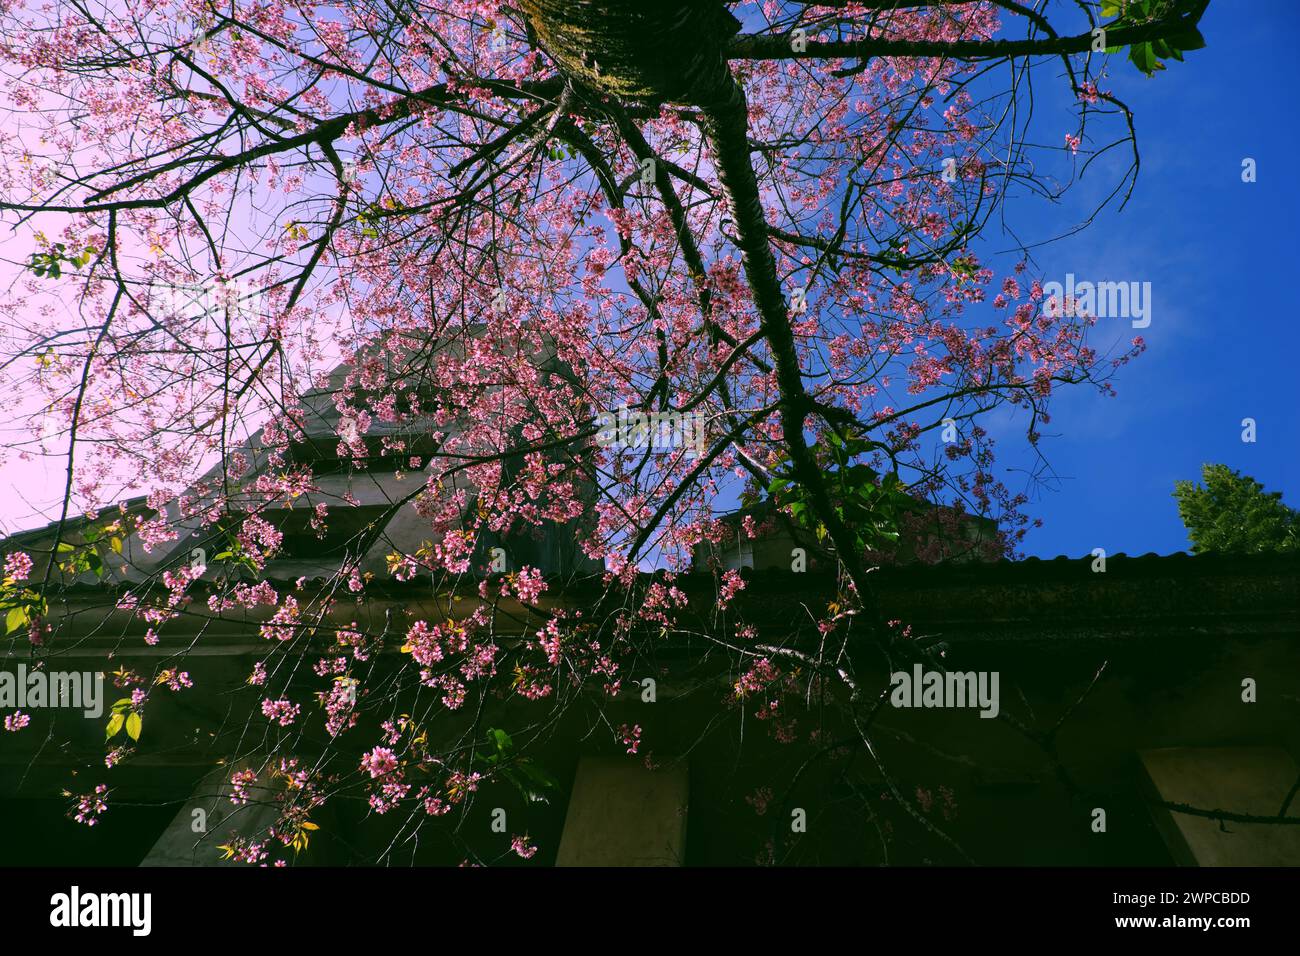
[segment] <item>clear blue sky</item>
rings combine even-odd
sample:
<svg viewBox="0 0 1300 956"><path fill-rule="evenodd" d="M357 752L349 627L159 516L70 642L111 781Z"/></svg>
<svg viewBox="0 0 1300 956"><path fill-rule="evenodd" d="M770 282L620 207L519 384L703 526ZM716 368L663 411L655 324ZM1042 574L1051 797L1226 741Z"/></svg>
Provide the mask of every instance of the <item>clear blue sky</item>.
<svg viewBox="0 0 1300 956"><path fill-rule="evenodd" d="M1222 462L1253 476L1293 507L1300 507L1300 429L1296 365L1300 350L1300 320L1293 305L1299 276L1300 183L1297 179L1296 36L1300 34L1300 4L1292 0L1213 0L1201 25L1208 45L1149 80L1113 56L1109 81L1102 84L1128 103L1135 115L1142 165L1136 192L1122 213L1112 207L1083 233L1034 252L1045 276L1063 281L1066 271L1081 277L1152 281L1153 314L1150 328L1124 331L1145 336L1148 352L1120 372L1116 399L1077 389L1057 395L1044 449L1058 479L1028 506L1045 527L1030 532L1023 549L1030 556L1083 555L1100 546L1111 554L1172 553L1189 547L1171 492L1176 479L1197 477L1202 462ZM1051 236L1083 217L1114 182L1117 166L1093 168L1059 206L1029 202L1015 214L1022 235ZM1023 438L1008 430L1000 443L1002 465L1028 465ZM1240 422L1248 416L1258 421L1257 443L1242 443ZM1243 184L1240 165L1246 156L1257 160L1257 182ZM1016 490L1026 485L1013 474L1005 480Z"/></svg>

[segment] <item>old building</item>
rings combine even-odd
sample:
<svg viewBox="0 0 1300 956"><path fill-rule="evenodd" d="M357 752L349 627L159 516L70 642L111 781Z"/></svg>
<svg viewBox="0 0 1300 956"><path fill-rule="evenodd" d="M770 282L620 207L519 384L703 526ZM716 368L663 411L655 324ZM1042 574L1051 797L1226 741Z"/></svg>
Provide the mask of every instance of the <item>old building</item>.
<svg viewBox="0 0 1300 956"><path fill-rule="evenodd" d="M872 733L892 777L977 863L1034 864L1300 863L1296 827L1197 818L1161 809L1154 800L1264 817L1277 815L1296 776L1300 603L1296 557L1112 556L1104 573L1094 572L1092 558L896 567L874 575L881 608L944 647L950 667L1000 673L1001 708L1038 734L1054 730L1051 751L1079 788L1067 791L1044 752L1007 724L966 709L885 710ZM658 695L648 704L636 683L603 708L607 720L644 726L644 748L635 758L589 729L587 713L563 713L532 746L536 759L561 785L548 803L529 802L505 786L480 793L453 839L391 849L400 821L370 813L361 801L334 802L302 863L357 863L390 852L389 862L458 863L471 846L482 859L502 859L509 843L492 825L499 808L540 847L538 863L743 864L758 861L811 864L960 862L950 850L891 811L889 796L850 760L821 761L806 732L844 733L843 717L813 708L797 713L799 738L787 743L727 702L736 674L696 639L670 638L641 669L657 681ZM103 758L103 723L53 709L34 714L33 726L2 741L3 813L29 822L3 850L9 862L217 862L228 834L259 824L257 806L233 807L221 785L258 697L245 678L265 650L254 611L207 615L201 598L160 647L143 642L143 623L112 607L117 587L95 583L69 587L56 611L71 622L56 659L65 670L145 669L184 646L194 690L160 699L135 757L111 772L112 808L103 825L90 830L65 821L62 789L78 790L77 768ZM747 570L740 605L768 639L778 639L796 626L802 607L834 596L829 573ZM432 617L446 611L425 582L378 584L336 614L378 628L389 613ZM457 735L478 722L518 733L536 719L538 704L517 699L502 700L485 715L446 714L443 729ZM569 579L546 597L548 606L589 604L599 590L595 582ZM713 613L711 575L678 577L701 621ZM523 607L512 603L500 609L500 629L522 635L540 622ZM307 734L296 752L310 759L318 734ZM203 833L193 832L196 809L213 821ZM380 668L398 667L398 653L381 654ZM803 812L806 829L791 833L794 812ZM51 751L46 732L72 743ZM884 688L890 675L878 668L872 679Z"/></svg>

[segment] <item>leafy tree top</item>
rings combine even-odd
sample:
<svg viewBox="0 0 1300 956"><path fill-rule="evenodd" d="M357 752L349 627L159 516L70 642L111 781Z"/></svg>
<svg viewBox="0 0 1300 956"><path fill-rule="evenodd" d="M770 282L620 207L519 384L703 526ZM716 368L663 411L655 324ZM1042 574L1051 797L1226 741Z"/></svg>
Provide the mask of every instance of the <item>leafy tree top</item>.
<svg viewBox="0 0 1300 956"><path fill-rule="evenodd" d="M1214 552L1240 553L1281 552L1295 551L1299 545L1297 512L1282 503L1280 492L1266 492L1259 482L1222 464L1205 464L1202 468L1202 485L1190 480L1176 481L1174 494L1195 553Z"/></svg>

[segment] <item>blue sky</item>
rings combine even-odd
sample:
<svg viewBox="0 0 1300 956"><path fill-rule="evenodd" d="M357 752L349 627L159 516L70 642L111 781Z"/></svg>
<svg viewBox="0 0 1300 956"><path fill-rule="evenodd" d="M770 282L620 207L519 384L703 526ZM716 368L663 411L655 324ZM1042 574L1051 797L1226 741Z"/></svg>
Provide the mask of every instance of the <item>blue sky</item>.
<svg viewBox="0 0 1300 956"><path fill-rule="evenodd" d="M1142 280L1152 282L1152 322L1141 333L1149 350L1120 373L1115 399L1075 388L1057 394L1044 451L1058 479L1036 494L1028 509L1045 527L1031 532L1022 550L1031 556L1083 555L1100 546L1109 553L1168 553L1189 548L1171 492L1176 479L1198 477L1202 462L1223 462L1253 476L1293 507L1300 506L1296 366L1300 345L1300 320L1294 307L1300 206L1294 163L1300 151L1295 122L1293 41L1300 29L1300 4L1283 0L1253 0L1248 4L1215 0L1201 23L1207 46L1149 80L1116 56L1102 85L1128 103L1134 114L1143 166L1133 198L1121 213L1113 205L1085 231L1034 252L1046 278L1062 281L1068 271L1081 278ZM1083 218L1122 171L1118 154L1113 165L1094 165L1059 205L1028 201L1014 209L1019 235L1047 238ZM1000 442L1002 466L1027 466L1022 430L1006 430ZM1256 443L1243 443L1241 421L1250 416L1259 424ZM1242 159L1257 161L1257 182L1242 183ZM1004 479L1017 491L1027 483L1014 474Z"/></svg>

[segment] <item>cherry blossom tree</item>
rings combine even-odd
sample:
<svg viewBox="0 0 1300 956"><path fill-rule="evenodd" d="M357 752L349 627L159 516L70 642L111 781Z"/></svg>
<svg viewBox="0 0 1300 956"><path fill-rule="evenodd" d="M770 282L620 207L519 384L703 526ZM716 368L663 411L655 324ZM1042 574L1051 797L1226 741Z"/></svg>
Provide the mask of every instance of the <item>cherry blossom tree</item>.
<svg viewBox="0 0 1300 956"><path fill-rule="evenodd" d="M1139 171L1133 115L1108 86L1119 71L1136 80L1200 45L1201 1L1060 4L926 0L730 3L677 0L371 0L332 4L271 0L68 0L46 5L2 1L0 56L6 81L0 186L7 255L22 270L2 304L5 411L30 432L5 450L12 460L55 452L67 461L62 502L44 564L6 564L10 639L52 654L68 624L50 608L57 589L87 574L117 588L112 606L137 616L151 643L191 614L257 610L268 652L249 680L259 696L235 759L260 759L233 779L236 800L261 786L282 810L267 835L229 846L228 855L255 861L306 845L312 809L347 788L364 788L373 809L440 826L488 778L545 787L526 750L556 713L619 693L648 646L686 631L730 657L737 708L823 697L841 709L848 742L890 779L871 742L879 686L844 663L850 641L866 641L898 664L928 657L906 628L880 619L867 575L921 503L999 520L997 551L1013 555L1027 528L1026 497L998 479L986 415L1012 409L1035 447L1057 388L1076 384L1109 393L1114 372L1143 349L1142 341L1096 344L1095 318L1046 305L1028 248L993 258L982 240L1007 221L1011 197L1057 196L1058 176L1113 150L1131 157L1111 196L1122 203ZM837 574L836 597L811 625L774 636L730 608L746 579L718 570L714 610L690 625L677 579L695 547L730 534L717 512L765 499L821 540ZM283 536L264 513L296 503L322 535L356 503L327 496L296 455L326 395L341 459L374 457L374 433L410 490L355 535L318 591L291 594L269 577ZM544 600L569 584L528 565L493 574L482 543L526 538L550 528L578 535L586 559L607 569L581 607ZM437 595L478 595L472 611L366 627L338 618L385 578L434 577ZM538 716L525 732L441 744L429 724L503 696L533 701ZM598 415L622 412L700 422L699 447L620 448L603 439ZM180 559L129 579L121 539L166 551L200 534L226 537L201 567ZM150 694L183 690L184 651L134 680L118 726L139 737ZM323 716L328 748L348 738L365 756L343 770L286 755L311 714ZM360 565L390 517L418 520L424 540L388 548L385 574ZM313 701L288 689L289 661L313 661L321 688ZM1074 107L1034 119L1034 82L1058 86ZM368 661L385 647L403 651L401 675L368 684ZM503 601L527 609L525 637L507 641L497 634ZM606 731L632 753L654 735L624 724ZM73 545L64 530L86 513L99 516ZM138 491L147 507L104 511ZM940 834L906 794L897 803Z"/></svg>

